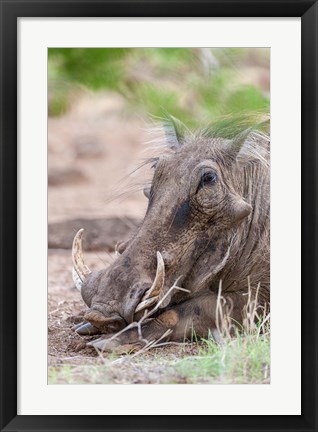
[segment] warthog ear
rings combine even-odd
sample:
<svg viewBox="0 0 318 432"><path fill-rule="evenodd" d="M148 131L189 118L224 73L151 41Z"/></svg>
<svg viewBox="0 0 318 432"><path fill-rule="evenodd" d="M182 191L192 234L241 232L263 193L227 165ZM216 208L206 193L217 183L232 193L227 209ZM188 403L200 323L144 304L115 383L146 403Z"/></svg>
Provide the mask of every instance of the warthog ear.
<svg viewBox="0 0 318 432"><path fill-rule="evenodd" d="M254 128L249 128L241 132L237 135L231 140L230 140L228 145L231 153L236 159L236 157L240 151L243 146L249 135L253 129Z"/></svg>
<svg viewBox="0 0 318 432"><path fill-rule="evenodd" d="M166 137L166 141L169 148L173 150L177 150L181 146L184 139L185 135L190 133L189 129L185 125L185 124L173 116L166 113L166 118L163 123L163 125Z"/></svg>

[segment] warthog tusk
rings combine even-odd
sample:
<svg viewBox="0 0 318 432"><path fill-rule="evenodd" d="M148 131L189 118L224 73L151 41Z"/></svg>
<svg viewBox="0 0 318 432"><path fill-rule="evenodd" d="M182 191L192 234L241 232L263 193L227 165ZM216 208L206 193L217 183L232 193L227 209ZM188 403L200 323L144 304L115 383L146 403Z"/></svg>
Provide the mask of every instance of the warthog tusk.
<svg viewBox="0 0 318 432"><path fill-rule="evenodd" d="M74 267L72 269L72 278L76 288L80 291L82 286L82 282L83 283L79 276Z"/></svg>
<svg viewBox="0 0 318 432"><path fill-rule="evenodd" d="M159 296L157 296L144 300L141 301L136 308L135 313L136 313L145 309L146 309L151 306L155 304L159 300Z"/></svg>
<svg viewBox="0 0 318 432"><path fill-rule="evenodd" d="M141 301L137 307L135 312L138 312L156 303L164 294L165 270L165 265L161 253L157 251L157 266L156 275L153 283L151 287L147 291L141 300Z"/></svg>
<svg viewBox="0 0 318 432"><path fill-rule="evenodd" d="M82 249L82 236L84 229L80 229L75 236L73 241L72 252L72 258L74 267L72 272L73 280L75 284L76 288L80 290L83 282L86 278L91 272L91 271L84 263Z"/></svg>
<svg viewBox="0 0 318 432"><path fill-rule="evenodd" d="M143 298L143 300L159 295L162 291L164 286L165 276L165 265L162 256L160 252L157 252L157 267L155 279L151 287L146 293Z"/></svg>

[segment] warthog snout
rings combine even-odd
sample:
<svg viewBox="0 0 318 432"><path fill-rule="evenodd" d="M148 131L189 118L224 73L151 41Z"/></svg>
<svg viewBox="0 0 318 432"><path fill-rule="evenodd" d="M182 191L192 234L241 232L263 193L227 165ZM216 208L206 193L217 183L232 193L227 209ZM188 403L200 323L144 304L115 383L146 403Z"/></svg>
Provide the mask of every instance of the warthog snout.
<svg viewBox="0 0 318 432"><path fill-rule="evenodd" d="M164 262L160 252L157 252L157 267L155 276L153 281L142 279L134 266L129 272L131 258L128 256L123 255L119 257L114 265L106 272L104 270L100 271L91 272L89 268L84 264L82 252L82 240L83 230L80 230L76 235L73 242L73 276L76 286L81 290L82 298L90 309L84 317L93 327L85 325L82 330L86 334L94 334L94 328L103 333L110 333L118 330L122 327L134 320L135 315L152 306L164 297L165 270ZM167 305L167 300L164 298L163 305Z"/></svg>

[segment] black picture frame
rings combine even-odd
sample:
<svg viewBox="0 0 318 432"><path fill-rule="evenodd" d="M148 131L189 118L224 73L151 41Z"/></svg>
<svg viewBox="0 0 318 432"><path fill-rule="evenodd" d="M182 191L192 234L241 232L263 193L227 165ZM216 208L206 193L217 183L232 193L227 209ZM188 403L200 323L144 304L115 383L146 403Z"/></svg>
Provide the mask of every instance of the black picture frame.
<svg viewBox="0 0 318 432"><path fill-rule="evenodd" d="M159 431L199 430L228 431L318 431L317 412L317 357L318 320L317 283L317 162L317 64L318 6L316 1L308 0L215 0L175 0L167 1L138 0L91 1L53 0L32 1L1 0L1 146L1 249L0 254L1 297L0 301L1 339L0 353L1 357L1 416L0 421L1 431L131 431L136 430ZM22 17L123 17L301 17L301 35L302 113L301 117L302 195L302 381L301 389L302 415L254 416L156 416L155 422L153 416L29 416L17 415L17 346L16 342L17 326L17 174L17 18Z"/></svg>

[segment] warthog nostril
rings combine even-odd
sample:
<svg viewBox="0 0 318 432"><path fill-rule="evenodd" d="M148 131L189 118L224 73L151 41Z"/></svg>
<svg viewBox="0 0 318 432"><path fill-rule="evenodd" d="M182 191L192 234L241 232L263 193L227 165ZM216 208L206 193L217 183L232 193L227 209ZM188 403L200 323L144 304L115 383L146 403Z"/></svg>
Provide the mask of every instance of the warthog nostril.
<svg viewBox="0 0 318 432"><path fill-rule="evenodd" d="M107 317L101 312L99 310L93 309L85 314L84 317L90 324L100 332L105 333L110 333L115 332L123 328L126 323L124 319L117 314ZM83 331L89 330L90 328L89 326L87 329L83 327Z"/></svg>

